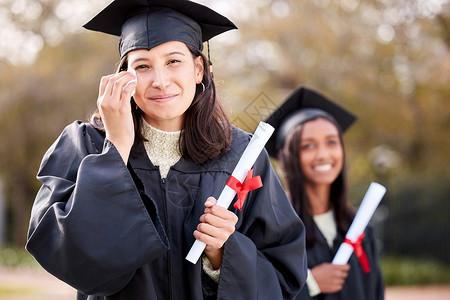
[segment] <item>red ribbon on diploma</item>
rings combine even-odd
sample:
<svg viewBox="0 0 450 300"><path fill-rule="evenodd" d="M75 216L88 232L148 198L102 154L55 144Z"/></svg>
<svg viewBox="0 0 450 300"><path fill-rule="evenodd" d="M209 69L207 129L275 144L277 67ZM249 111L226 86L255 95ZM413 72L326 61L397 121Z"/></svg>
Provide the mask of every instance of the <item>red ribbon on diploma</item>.
<svg viewBox="0 0 450 300"><path fill-rule="evenodd" d="M366 254L362 246L362 241L365 235L366 234L362 233L355 242L353 242L345 237L344 243L346 243L352 246L354 251L356 255L359 260L363 270L366 273L370 272L370 267L368 259Z"/></svg>
<svg viewBox="0 0 450 300"><path fill-rule="evenodd" d="M248 173L243 183L242 183L237 179L231 175L226 185L233 189L233 190L237 192L237 200L234 205L235 208L241 210L244 203L246 197L249 191L254 190L263 186L260 176L253 177L253 168L247 172Z"/></svg>

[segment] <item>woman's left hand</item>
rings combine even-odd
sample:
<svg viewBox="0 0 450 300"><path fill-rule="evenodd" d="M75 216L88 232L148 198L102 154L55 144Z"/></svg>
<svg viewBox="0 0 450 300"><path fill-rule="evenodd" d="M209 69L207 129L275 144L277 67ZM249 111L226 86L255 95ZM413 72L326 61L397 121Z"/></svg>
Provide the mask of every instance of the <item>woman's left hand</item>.
<svg viewBox="0 0 450 300"><path fill-rule="evenodd" d="M209 197L205 204L206 208L204 213L200 218L200 223L194 233L195 238L205 243L206 244L205 253L210 261L214 269L219 269L222 263L223 247L224 243L228 240L229 236L235 231L235 226L238 220L237 216L232 212L225 208L216 205L217 200L213 197Z"/></svg>

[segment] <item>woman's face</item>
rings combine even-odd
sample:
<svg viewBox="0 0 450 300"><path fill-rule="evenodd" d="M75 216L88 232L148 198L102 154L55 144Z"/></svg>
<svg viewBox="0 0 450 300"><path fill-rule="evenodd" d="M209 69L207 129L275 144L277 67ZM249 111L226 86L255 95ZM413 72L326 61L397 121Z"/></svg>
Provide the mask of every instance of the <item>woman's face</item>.
<svg viewBox="0 0 450 300"><path fill-rule="evenodd" d="M323 118L319 118L307 122L302 125L302 129L299 154L301 167L305 178L305 185L331 185L339 175L343 167L344 156L343 149L338 129L333 123Z"/></svg>
<svg viewBox="0 0 450 300"><path fill-rule="evenodd" d="M144 119L151 125L156 128L166 131L176 131L181 130L183 126L185 113L191 104L195 95L196 89L196 85L202 81L203 75L203 61L200 56L194 59L190 51L184 43L176 41L172 41L160 45L148 50L142 49L131 51L128 55L128 68L135 69L137 76L137 85L134 97L135 102L144 113Z"/></svg>

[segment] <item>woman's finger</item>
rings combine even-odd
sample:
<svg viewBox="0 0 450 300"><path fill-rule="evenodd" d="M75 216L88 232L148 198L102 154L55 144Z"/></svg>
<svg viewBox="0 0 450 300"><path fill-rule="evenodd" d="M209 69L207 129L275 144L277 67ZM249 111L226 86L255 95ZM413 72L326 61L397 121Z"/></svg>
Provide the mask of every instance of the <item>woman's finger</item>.
<svg viewBox="0 0 450 300"><path fill-rule="evenodd" d="M205 208L204 214L212 214L220 218L230 220L237 222L238 219L236 215L231 211L230 211L227 209L226 208L215 205L210 207Z"/></svg>
<svg viewBox="0 0 450 300"><path fill-rule="evenodd" d="M229 236L224 234L223 232L221 233L217 231L211 226L205 223L203 223L198 226L197 230L194 231L194 237L199 240L203 242L208 246L213 247L211 248L217 249L221 248L228 238Z"/></svg>
<svg viewBox="0 0 450 300"><path fill-rule="evenodd" d="M121 72L116 76L118 77L113 77L112 80L114 80L109 87L111 90L111 94L110 94L113 98L118 100L122 100L122 95L124 91L125 85L129 82L135 79L137 79L129 72ZM108 85L107 87L107 92L108 90ZM130 93L131 95L131 90Z"/></svg>
<svg viewBox="0 0 450 300"><path fill-rule="evenodd" d="M200 222L209 224L214 227L220 229L221 229L231 233L230 234L234 232L236 223L232 218L227 219L219 217L213 214L207 213L209 214L205 214L200 217Z"/></svg>
<svg viewBox="0 0 450 300"><path fill-rule="evenodd" d="M207 234L204 233L198 230L195 230L193 234L196 239L206 244L207 246L205 247L216 247L212 245L217 243L215 243L215 239Z"/></svg>
<svg viewBox="0 0 450 300"><path fill-rule="evenodd" d="M101 77L99 88L99 94L97 103L98 105L105 93L106 87L110 79L111 78L115 75L113 74L111 75L109 75Z"/></svg>
<svg viewBox="0 0 450 300"><path fill-rule="evenodd" d="M124 102L127 103L131 96L132 91L136 86L135 82L136 78L135 76L128 72L122 72L120 73L103 77L102 78L100 86L100 94L98 99L97 104L101 112L105 110L121 110ZM128 82L129 84L129 88L124 88ZM122 101L125 96L126 98L127 102ZM125 109L128 109L127 105L125 105Z"/></svg>

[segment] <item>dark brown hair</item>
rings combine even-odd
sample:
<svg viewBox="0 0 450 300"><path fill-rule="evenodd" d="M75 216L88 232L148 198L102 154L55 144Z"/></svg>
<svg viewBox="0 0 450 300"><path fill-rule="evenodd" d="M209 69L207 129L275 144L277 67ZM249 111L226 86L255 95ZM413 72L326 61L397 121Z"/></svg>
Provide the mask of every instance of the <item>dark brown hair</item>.
<svg viewBox="0 0 450 300"><path fill-rule="evenodd" d="M304 177L300 162L300 146L302 131L302 125L299 125L290 132L287 137L283 148L279 154L279 160L283 169L284 177L287 187L290 200L294 209L304 223L306 230L306 238L307 248L312 246L319 240L315 234L313 217L311 213L311 208L308 197L305 192ZM334 214L339 232L345 234L349 228L354 215L354 211L347 201L347 190L348 192L345 162L345 152L344 154L344 161L342 170L331 186L330 199L330 203L334 210ZM340 127L333 122L338 129L342 147L344 148L342 134Z"/></svg>
<svg viewBox="0 0 450 300"><path fill-rule="evenodd" d="M228 151L230 146L232 137L231 126L228 116L220 102L218 100L213 75L210 71L210 64L201 51L189 45L186 45L192 54L194 59L199 56L203 59L204 72L202 82L205 87L204 92L201 85L197 85L196 93L190 106L185 113L185 118L183 130L180 136L179 145L180 151L185 159L193 161L200 164L205 163ZM136 104L132 97L132 110L135 127L135 144L145 140L141 132L141 128L142 124L141 119L143 112ZM98 109L90 118L91 124L96 128L104 132L104 127ZM128 66L127 54L120 62L117 72L127 70Z"/></svg>

